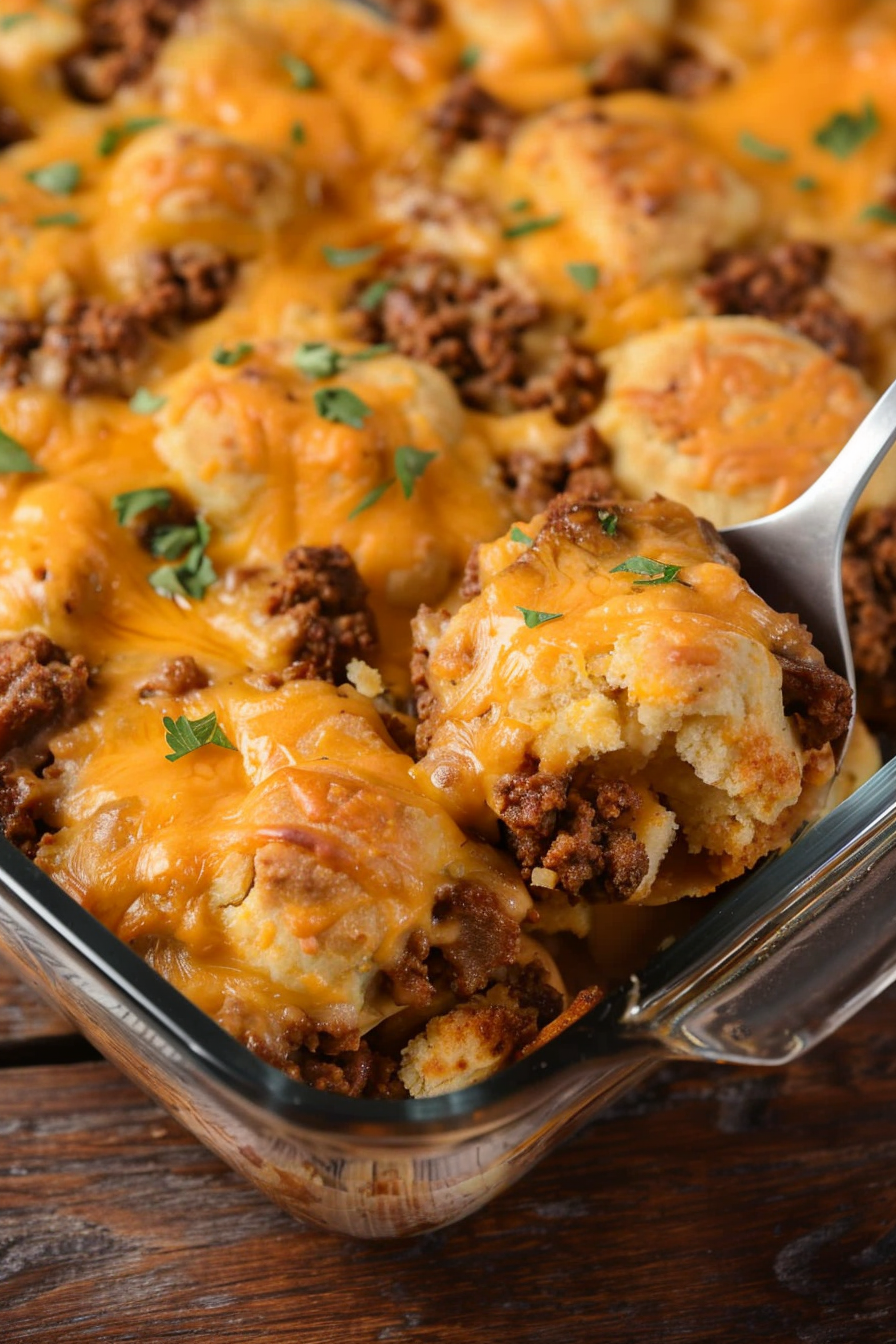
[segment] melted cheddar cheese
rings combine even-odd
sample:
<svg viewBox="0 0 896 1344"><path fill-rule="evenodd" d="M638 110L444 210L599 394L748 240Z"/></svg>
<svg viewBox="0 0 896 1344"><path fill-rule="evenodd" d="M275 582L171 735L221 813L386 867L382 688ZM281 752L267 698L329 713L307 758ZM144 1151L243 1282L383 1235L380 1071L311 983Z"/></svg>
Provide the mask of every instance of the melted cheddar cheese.
<svg viewBox="0 0 896 1344"><path fill-rule="evenodd" d="M678 504L626 504L625 547L605 536L608 555L660 557L688 582L641 588L569 544L513 539L583 469L616 497L670 496L721 525L782 507L822 471L896 369L896 4L853 0L439 0L434 23L414 30L349 0L184 0L177 24L119 57L93 40L93 0L0 0L0 640L47 635L66 667L83 658L90 684L76 712L50 710L36 735L16 734L31 711L11 680L3 793L40 867L229 1028L283 1065L322 1034L345 1043L397 1016L395 1040L418 1033L402 1081L414 1093L458 1081L457 1023L483 1022L476 1077L494 1068L537 1031L535 1008L514 989L532 970L562 988L550 956L519 936L522 923L599 938L600 922L510 858L496 800L499 781L534 760L555 776L608 756L639 794L623 821L649 852L649 869L627 895L635 904L705 893L783 843L815 808L832 763L784 714L777 652L818 663L807 641L749 591ZM713 309L706 281L727 249L758 256L795 243L811 243L818 270L805 314ZM336 550L353 565L370 613L301 588L301 557ZM166 724L212 716L225 739L169 759ZM404 748L414 725L412 685L438 705L431 749L417 765ZM860 369L820 345L830 313L862 332ZM122 524L122 501L140 490L167 501L161 522L148 503ZM488 939L488 974L468 960L487 916L503 932ZM884 466L865 503L896 500L895 467ZM462 587L467 559L478 545L481 593ZM159 567L183 564L195 549L189 578L159 582ZM450 887L478 894L480 917L462 900L443 910ZM563 614L529 629L519 611ZM362 661L339 658L363 630ZM196 674L181 684L169 672L186 659Z"/></svg>

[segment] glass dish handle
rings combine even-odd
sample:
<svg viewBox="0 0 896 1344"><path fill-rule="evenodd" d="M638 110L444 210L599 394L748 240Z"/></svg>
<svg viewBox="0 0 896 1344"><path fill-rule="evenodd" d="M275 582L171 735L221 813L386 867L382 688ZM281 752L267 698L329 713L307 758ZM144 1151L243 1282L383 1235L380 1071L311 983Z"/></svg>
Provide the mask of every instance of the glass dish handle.
<svg viewBox="0 0 896 1344"><path fill-rule="evenodd" d="M650 964L642 980L634 979L616 1022L616 1032L630 1043L651 1043L677 1055L738 1063L777 1064L788 1062L824 1038L896 978L896 760L892 760L846 802L816 824L787 851L750 876L686 936Z"/></svg>

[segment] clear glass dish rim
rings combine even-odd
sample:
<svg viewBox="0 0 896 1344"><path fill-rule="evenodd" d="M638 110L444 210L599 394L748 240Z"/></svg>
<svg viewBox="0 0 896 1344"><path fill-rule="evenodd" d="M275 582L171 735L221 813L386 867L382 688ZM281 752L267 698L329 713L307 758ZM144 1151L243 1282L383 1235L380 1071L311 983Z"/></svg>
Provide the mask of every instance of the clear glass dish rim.
<svg viewBox="0 0 896 1344"><path fill-rule="evenodd" d="M87 975L100 976L145 1016L166 1040L243 1099L283 1119L309 1128L323 1128L336 1122L342 1129L359 1129L371 1137L464 1129L513 1097L521 1099L531 1087L572 1066L611 1057L649 1044L628 1038L618 1029L629 996L626 988L618 990L536 1052L478 1084L434 1098L399 1100L359 1100L321 1091L292 1079L253 1054L169 983L6 840L0 837L0 898L19 905L84 965ZM674 987L684 994L702 971L730 953L740 939L763 921L772 922L795 882L827 865L856 837L858 820L896 805L896 758L892 759L840 806L816 823L792 847L755 870L664 951L658 952L638 976L641 1003Z"/></svg>

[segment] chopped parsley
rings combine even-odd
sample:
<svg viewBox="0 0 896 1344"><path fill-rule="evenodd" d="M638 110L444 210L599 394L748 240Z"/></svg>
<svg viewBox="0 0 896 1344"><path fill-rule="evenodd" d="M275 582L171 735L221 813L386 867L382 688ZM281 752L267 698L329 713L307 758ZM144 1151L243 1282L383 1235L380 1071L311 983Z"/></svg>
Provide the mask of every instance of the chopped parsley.
<svg viewBox="0 0 896 1344"><path fill-rule="evenodd" d="M509 204L509 210L514 213L519 213L531 209L532 203L529 198L517 198Z"/></svg>
<svg viewBox="0 0 896 1344"><path fill-rule="evenodd" d="M437 457L438 453L419 450L409 445L399 447L395 450L394 459L395 473L405 499L409 499L413 492L416 481L423 475L431 461Z"/></svg>
<svg viewBox="0 0 896 1344"><path fill-rule="evenodd" d="M348 518L353 519L377 503L390 487L395 484L395 479L391 478L371 489L349 513Z"/></svg>
<svg viewBox="0 0 896 1344"><path fill-rule="evenodd" d="M213 362L224 367L232 367L238 364L254 352L254 347L250 342L239 342L231 347L217 346L211 356Z"/></svg>
<svg viewBox="0 0 896 1344"><path fill-rule="evenodd" d="M211 745L230 750L237 750L218 723L216 711L212 712L192 722L182 715L175 721L169 716L163 716L167 745L172 748L171 753L166 755L166 760L175 761L204 746Z"/></svg>
<svg viewBox="0 0 896 1344"><path fill-rule="evenodd" d="M289 75L295 88L302 90L308 90L316 87L318 82L314 70L306 61L287 52L280 60Z"/></svg>
<svg viewBox="0 0 896 1344"><path fill-rule="evenodd" d="M380 279L374 281L363 290L357 300L359 307L364 311L370 312L379 307L388 292L394 287L394 283L385 279Z"/></svg>
<svg viewBox="0 0 896 1344"><path fill-rule="evenodd" d="M150 551L153 556L170 561L176 560L189 550L198 547L204 552L210 538L211 532L209 526L202 517L198 517L191 523L166 523L154 528L150 538Z"/></svg>
<svg viewBox="0 0 896 1344"><path fill-rule="evenodd" d="M382 250L382 246L378 244L372 244L353 248L341 248L325 245L321 249L327 264L334 268L344 268L351 267L376 258Z"/></svg>
<svg viewBox="0 0 896 1344"><path fill-rule="evenodd" d="M865 206L858 217L862 220L871 220L891 224L896 224L896 208L882 202L875 202Z"/></svg>
<svg viewBox="0 0 896 1344"><path fill-rule="evenodd" d="M33 460L25 448L13 437L0 430L0 473L38 473L42 470Z"/></svg>
<svg viewBox="0 0 896 1344"><path fill-rule="evenodd" d="M142 513L154 508L167 509L172 501L171 491L166 488L148 487L118 494L111 501L111 506L116 515L117 522L122 526L126 526Z"/></svg>
<svg viewBox="0 0 896 1344"><path fill-rule="evenodd" d="M141 415L152 415L166 404L167 397L154 394L145 387L139 387L130 400L128 404L132 412Z"/></svg>
<svg viewBox="0 0 896 1344"><path fill-rule="evenodd" d="M82 218L77 212L61 212L55 214L40 216L34 220L35 227L76 227L82 222Z"/></svg>
<svg viewBox="0 0 896 1344"><path fill-rule="evenodd" d="M330 378L353 362L363 362L391 352L394 348L390 343L384 343L372 345L361 351L346 353L341 352L327 342L305 342L295 350L292 364L309 377L320 378Z"/></svg>
<svg viewBox="0 0 896 1344"><path fill-rule="evenodd" d="M526 627L530 628L535 628L545 623L561 618L564 613L550 613L537 611L525 608L521 606L517 606L517 610L521 612Z"/></svg>
<svg viewBox="0 0 896 1344"><path fill-rule="evenodd" d="M748 131L742 131L739 137L739 147L745 153L753 157L769 163L783 163L788 161L791 155L789 150L766 142Z"/></svg>
<svg viewBox="0 0 896 1344"><path fill-rule="evenodd" d="M35 20L37 16L32 12L17 12L0 17L0 32L8 32L19 26L21 23Z"/></svg>
<svg viewBox="0 0 896 1344"><path fill-rule="evenodd" d="M112 155L123 141L143 131L163 123L165 118L158 116L146 116L130 118L121 123L107 127L103 131L97 144L97 154L101 157L108 157Z"/></svg>
<svg viewBox="0 0 896 1344"><path fill-rule="evenodd" d="M527 220L505 227L502 234L505 239L513 239L556 226L562 219L562 215L556 214L555 215L539 217Z"/></svg>
<svg viewBox="0 0 896 1344"><path fill-rule="evenodd" d="M844 160L848 158L880 129L880 121L874 104L870 99L865 101L862 110L858 113L841 110L834 113L827 123L816 132L813 138L816 144L838 158Z"/></svg>
<svg viewBox="0 0 896 1344"><path fill-rule="evenodd" d="M616 514L610 510L602 508L598 508L598 519L605 534L611 537L616 535L618 523L618 518Z"/></svg>
<svg viewBox="0 0 896 1344"><path fill-rule="evenodd" d="M600 276L600 270L598 266L589 262L573 262L566 265L566 271L570 277L579 288L586 292L593 291L599 282Z"/></svg>
<svg viewBox="0 0 896 1344"><path fill-rule="evenodd" d="M53 195L62 196L70 195L78 186L81 180L81 168L76 162L64 160L25 173L26 179L43 191Z"/></svg>
<svg viewBox="0 0 896 1344"><path fill-rule="evenodd" d="M196 543L180 562L166 564L151 572L148 577L149 583L161 596L189 598L201 600L208 588L216 581L218 576L210 559L205 553L204 544ZM196 520L205 527L204 520Z"/></svg>
<svg viewBox="0 0 896 1344"><path fill-rule="evenodd" d="M647 557L639 556L633 556L610 570L610 574L621 572L641 575L646 577L635 579L635 586L654 586L671 583L677 580L682 567L657 561Z"/></svg>
<svg viewBox="0 0 896 1344"><path fill-rule="evenodd" d="M817 190L819 185L818 179L810 175L800 175L794 179L793 184L794 188L801 192L811 192Z"/></svg>
<svg viewBox="0 0 896 1344"><path fill-rule="evenodd" d="M304 126L301 122L294 122L291 128L290 137L293 144L304 144L306 140L306 132Z"/></svg>
<svg viewBox="0 0 896 1344"><path fill-rule="evenodd" d="M481 47L474 45L470 45L463 49L459 58L459 66L461 70L469 71L475 68L478 64L481 58Z"/></svg>
<svg viewBox="0 0 896 1344"><path fill-rule="evenodd" d="M320 389L314 393L314 402L317 413L324 419L331 422L344 424L355 429L362 429L366 420L372 413L371 408L360 398L347 388L331 387Z"/></svg>
<svg viewBox="0 0 896 1344"><path fill-rule="evenodd" d="M515 542L529 546L533 544L533 538L517 525L514 525L510 532L510 539Z"/></svg>

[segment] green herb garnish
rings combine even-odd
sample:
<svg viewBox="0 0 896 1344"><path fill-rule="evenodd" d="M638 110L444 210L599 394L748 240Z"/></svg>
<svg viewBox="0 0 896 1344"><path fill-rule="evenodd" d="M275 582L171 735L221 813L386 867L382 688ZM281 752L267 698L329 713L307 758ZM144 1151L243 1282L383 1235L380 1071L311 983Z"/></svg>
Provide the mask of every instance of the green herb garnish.
<svg viewBox="0 0 896 1344"><path fill-rule="evenodd" d="M801 192L810 192L818 189L819 184L818 179L810 175L801 175L794 179L793 184L794 188Z"/></svg>
<svg viewBox="0 0 896 1344"><path fill-rule="evenodd" d="M120 525L126 526L142 513L154 508L167 509L172 501L171 491L166 488L154 488L148 487L118 494L111 501L111 506Z"/></svg>
<svg viewBox="0 0 896 1344"><path fill-rule="evenodd" d="M555 215L540 217L527 220L505 227L502 236L506 239L514 239L532 233L556 226L562 219L562 215L556 214Z"/></svg>
<svg viewBox="0 0 896 1344"><path fill-rule="evenodd" d="M199 719L190 722L183 714L175 721L169 716L163 717L167 745L172 748L172 753L165 756L168 761L175 761L204 746L212 745L233 751L237 750L217 722L217 713L213 711Z"/></svg>
<svg viewBox="0 0 896 1344"><path fill-rule="evenodd" d="M70 161L60 161L29 172L25 174L26 179L43 191L58 196L70 195L79 185L81 178L81 168L77 163Z"/></svg>
<svg viewBox="0 0 896 1344"><path fill-rule="evenodd" d="M682 567L661 562L642 556L634 556L611 569L610 573L622 572L648 576L634 580L635 586L654 586L671 583L677 580Z"/></svg>
<svg viewBox="0 0 896 1344"><path fill-rule="evenodd" d="M75 227L82 223L82 218L77 212L61 212L55 214L40 216L34 220L34 225L39 228L50 227Z"/></svg>
<svg viewBox="0 0 896 1344"><path fill-rule="evenodd" d="M40 473L42 469L35 463L23 445L0 429L0 473Z"/></svg>
<svg viewBox="0 0 896 1344"><path fill-rule="evenodd" d="M345 388L331 387L318 390L314 394L314 402L317 413L324 419L331 422L344 424L355 429L362 429L366 420L372 413L371 408L353 392Z"/></svg>
<svg viewBox="0 0 896 1344"><path fill-rule="evenodd" d="M357 300L358 306L363 310L369 312L379 307L386 295L394 286L394 282L384 279L374 281L363 290Z"/></svg>
<svg viewBox="0 0 896 1344"><path fill-rule="evenodd" d="M161 595L171 597L184 597L201 600L208 588L216 581L218 576L210 559L205 553L204 544L197 544L192 547L183 560L176 564L166 564L151 572L148 577L149 583Z"/></svg>
<svg viewBox="0 0 896 1344"><path fill-rule="evenodd" d="M390 487L395 484L395 479L391 478L376 486L368 492L356 506L348 514L348 519L353 519L377 503Z"/></svg>
<svg viewBox="0 0 896 1344"><path fill-rule="evenodd" d="M146 116L127 119L122 123L105 128L97 144L97 152L100 157L108 157L112 155L123 141L143 131L163 123L165 118L158 116Z"/></svg>
<svg viewBox="0 0 896 1344"><path fill-rule="evenodd" d="M224 367L233 367L253 353L254 347L251 343L239 342L232 347L217 346L211 356L213 362Z"/></svg>
<svg viewBox="0 0 896 1344"><path fill-rule="evenodd" d="M17 12L0 17L0 32L7 32L19 26L21 23L35 20L37 16L32 12Z"/></svg>
<svg viewBox="0 0 896 1344"><path fill-rule="evenodd" d="M561 618L564 613L550 613L537 611L518 606L517 610L522 613L525 625L529 628L535 628L545 623Z"/></svg>
<svg viewBox="0 0 896 1344"><path fill-rule="evenodd" d="M573 262L566 265L566 270L571 279L584 291L594 291L600 279L600 270L597 265L587 262Z"/></svg>
<svg viewBox="0 0 896 1344"><path fill-rule="evenodd" d="M415 483L424 473L431 462L439 455L435 452L426 452L405 444L395 450L394 459L395 473L402 490L405 499L409 499L412 495Z"/></svg>
<svg viewBox="0 0 896 1344"><path fill-rule="evenodd" d="M862 220L871 220L889 224L896 224L896 208L881 202L875 202L865 206L858 217Z"/></svg>
<svg viewBox="0 0 896 1344"><path fill-rule="evenodd" d="M530 198L517 198L509 204L509 210L515 213L519 213L530 209L532 205Z"/></svg>
<svg viewBox="0 0 896 1344"><path fill-rule="evenodd" d="M294 122L291 128L290 137L293 144L304 144L306 140L306 132L304 126L301 122Z"/></svg>
<svg viewBox="0 0 896 1344"><path fill-rule="evenodd" d="M132 412L141 415L152 415L166 404L167 397L154 394L148 389L140 386L130 399L128 405Z"/></svg>
<svg viewBox="0 0 896 1344"><path fill-rule="evenodd" d="M378 243L354 248L340 248L324 245L321 250L327 264L334 268L343 268L355 266L372 259L378 256L382 250L382 246Z"/></svg>
<svg viewBox="0 0 896 1344"><path fill-rule="evenodd" d="M533 538L519 527L518 525L514 525L510 532L510 539L515 542L527 545L533 545Z"/></svg>
<svg viewBox="0 0 896 1344"><path fill-rule="evenodd" d="M481 47L474 45L470 45L463 49L459 58L459 66L461 70L468 71L474 69L478 64L481 58Z"/></svg>
<svg viewBox="0 0 896 1344"><path fill-rule="evenodd" d="M861 111L857 114L842 110L834 113L827 123L816 132L813 138L815 143L839 159L847 159L864 143L880 129L880 121L874 103L869 99L865 103Z"/></svg>
<svg viewBox="0 0 896 1344"><path fill-rule="evenodd" d="M610 510L602 508L598 508L598 519L605 534L612 537L616 535L618 523L618 518L616 514Z"/></svg>
<svg viewBox="0 0 896 1344"><path fill-rule="evenodd" d="M748 155L769 163L783 163L788 161L791 156L790 151L762 140L748 131L744 131L740 134L738 143L741 150Z"/></svg>
<svg viewBox="0 0 896 1344"><path fill-rule="evenodd" d="M294 366L311 378L327 378L336 374L342 366L342 357L334 347L325 342L305 342L295 350L293 357Z"/></svg>
<svg viewBox="0 0 896 1344"><path fill-rule="evenodd" d="M311 66L304 60L289 53L285 53L281 59L281 63L288 73L295 88L305 90L311 89L317 86L317 78Z"/></svg>

